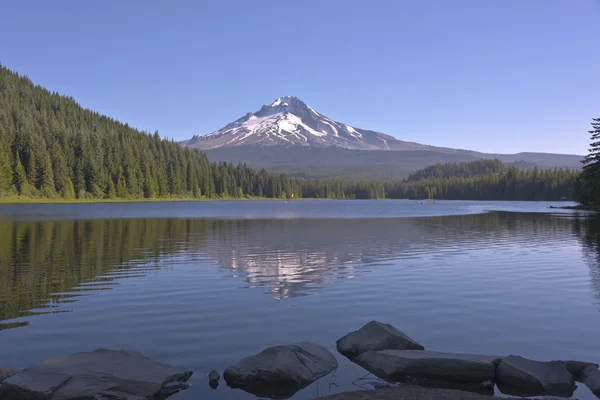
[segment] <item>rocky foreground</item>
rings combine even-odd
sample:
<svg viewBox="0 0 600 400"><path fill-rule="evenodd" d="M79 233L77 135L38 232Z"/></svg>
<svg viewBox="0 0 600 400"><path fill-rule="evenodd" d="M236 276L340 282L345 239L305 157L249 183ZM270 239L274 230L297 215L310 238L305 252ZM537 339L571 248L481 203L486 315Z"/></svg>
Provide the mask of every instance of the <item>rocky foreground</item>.
<svg viewBox="0 0 600 400"><path fill-rule="evenodd" d="M380 400L395 399L414 400L444 399L491 400L495 387L504 394L521 397L532 396L555 396L567 398L574 394L577 381L585 384L596 396L600 397L600 371L596 363L560 360L545 362L530 360L517 355L499 356L448 353L429 350L391 325L373 321L342 337L336 343L339 352L374 375L394 386L377 390L346 393L322 398L329 400ZM0 367L0 400L71 400L75 399L114 400L132 400L163 399L178 391L186 388L191 372L151 360L137 352L100 349L89 353L81 353L47 360L20 372ZM307 341L293 344L270 347L258 354L247 357L225 370L223 376L228 386L240 389L260 397L286 399L316 380L332 373L338 366L335 356L322 346ZM221 375L213 370L208 376L210 387L217 388Z"/></svg>
<svg viewBox="0 0 600 400"><path fill-rule="evenodd" d="M187 387L186 382L193 373L154 361L137 352L124 350L120 351L99 349L94 351L49 359L20 372L12 371L0 386L0 400L40 400L103 399L126 400L163 399Z"/></svg>

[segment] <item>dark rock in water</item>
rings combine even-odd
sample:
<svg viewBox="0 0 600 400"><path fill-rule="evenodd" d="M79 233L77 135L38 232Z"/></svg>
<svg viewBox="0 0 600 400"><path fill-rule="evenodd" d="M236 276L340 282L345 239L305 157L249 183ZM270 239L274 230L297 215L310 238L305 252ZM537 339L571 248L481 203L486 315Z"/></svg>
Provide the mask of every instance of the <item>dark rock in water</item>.
<svg viewBox="0 0 600 400"><path fill-rule="evenodd" d="M570 361L556 361L565 363L567 369L573 376L577 381L583 381L584 378L583 373L588 367L592 367L598 370L598 364L586 362L578 361L574 361L568 360Z"/></svg>
<svg viewBox="0 0 600 400"><path fill-rule="evenodd" d="M321 346L308 342L301 342L295 344L270 347L258 354L245 358L233 366L226 369L223 375L228 385L234 388L239 388L255 395L263 397L280 398L290 397L297 391L308 385L317 379L328 374L338 367L337 361L331 353Z"/></svg>
<svg viewBox="0 0 600 400"><path fill-rule="evenodd" d="M505 390L512 391L516 391L525 390L529 395L542 394L570 397L575 389L575 380L567 368L565 363L560 361L542 362L530 360L519 356L512 355L502 359L496 370L496 377L499 384L506 386Z"/></svg>
<svg viewBox="0 0 600 400"><path fill-rule="evenodd" d="M582 374L583 382L597 397L600 397L600 371L597 367L591 366L585 369Z"/></svg>
<svg viewBox="0 0 600 400"><path fill-rule="evenodd" d="M4 381L6 379L16 374L18 372L17 371L4 367L0 366L0 383Z"/></svg>
<svg viewBox="0 0 600 400"><path fill-rule="evenodd" d="M211 388L216 389L218 386L220 378L220 374L215 370L212 370L208 375L209 380L209 384Z"/></svg>
<svg viewBox="0 0 600 400"><path fill-rule="evenodd" d="M500 357L490 356L448 353L420 350L383 350L365 352L358 356L353 361L380 378L390 381L398 381L405 382L409 381L421 385L427 381L433 386L451 387L488 393L493 387L493 382L495 378L495 364Z"/></svg>
<svg viewBox="0 0 600 400"><path fill-rule="evenodd" d="M372 351L392 349L401 350L424 350L424 347L391 325L382 323L377 321L371 321L356 331L347 334L336 342L337 348L340 353L351 359L367 351Z"/></svg>
<svg viewBox="0 0 600 400"><path fill-rule="evenodd" d="M95 351L53 358L35 365L5 380L0 386L0 398L15 400L39 400L102 399L137 400L149 398L164 398L189 386L185 383L193 373L154 361L135 351L99 349Z"/></svg>

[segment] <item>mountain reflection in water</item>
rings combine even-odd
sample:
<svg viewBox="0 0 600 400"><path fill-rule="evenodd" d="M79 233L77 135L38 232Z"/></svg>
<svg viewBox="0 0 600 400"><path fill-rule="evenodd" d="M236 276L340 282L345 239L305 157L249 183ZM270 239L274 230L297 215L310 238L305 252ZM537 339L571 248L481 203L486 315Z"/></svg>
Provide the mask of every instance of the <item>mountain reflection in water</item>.
<svg viewBox="0 0 600 400"><path fill-rule="evenodd" d="M504 242L519 243L524 247L561 245L565 236L575 235L582 244L596 298L600 302L600 219L556 215L495 212L485 214L437 217L382 219L349 219L223 220L162 218L0 222L0 321L56 311L67 312L69 303L98 291L109 290L122 279L144 276L150 271L168 266L169 257L182 257L199 268L217 267L223 270L223 276L238 279L248 288L257 288L277 299L283 299L316 294L335 283L367 273L375 268L385 268L388 260L410 259L434 252L437 258L465 253L495 243L500 250ZM25 321L0 324L0 329L24 326Z"/></svg>

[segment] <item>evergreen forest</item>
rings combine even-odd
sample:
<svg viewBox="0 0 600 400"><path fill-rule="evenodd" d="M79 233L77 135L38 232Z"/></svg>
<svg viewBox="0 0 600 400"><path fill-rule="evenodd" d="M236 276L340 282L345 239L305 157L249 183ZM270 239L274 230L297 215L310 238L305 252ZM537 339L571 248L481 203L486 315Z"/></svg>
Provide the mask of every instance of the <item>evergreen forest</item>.
<svg viewBox="0 0 600 400"><path fill-rule="evenodd" d="M573 198L573 188L578 187L578 193L594 191L598 187L589 183L588 176L598 175L597 159L589 159L581 178L579 172L566 169L521 170L513 166L508 167L498 160L481 160L469 162L437 164L418 171L401 181L387 182L374 180L354 182L337 179L302 179L251 168L242 163L210 162L205 154L184 148L177 143L163 138L157 133L142 132L125 124L82 107L71 98L47 90L32 83L30 79L0 65L0 198L38 199L187 199L260 198L401 199L559 200Z"/></svg>

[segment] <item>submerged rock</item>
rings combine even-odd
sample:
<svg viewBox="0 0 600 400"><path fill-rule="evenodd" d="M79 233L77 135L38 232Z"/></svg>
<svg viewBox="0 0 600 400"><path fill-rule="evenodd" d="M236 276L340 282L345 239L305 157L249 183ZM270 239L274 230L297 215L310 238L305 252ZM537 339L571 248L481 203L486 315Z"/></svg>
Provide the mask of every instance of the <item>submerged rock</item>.
<svg viewBox="0 0 600 400"><path fill-rule="evenodd" d="M258 396L281 398L291 397L295 392L308 385L317 379L328 374L338 367L338 363L334 356L327 350L319 345L308 342L302 342L294 344L270 347L255 355L243 359L233 366L226 369L223 376L229 386L241 389Z"/></svg>
<svg viewBox="0 0 600 400"><path fill-rule="evenodd" d="M501 400L501 398L455 390L435 388L426 388L408 385L398 386L400 387L378 389L372 390L361 390L331 395L326 397L320 397L314 400Z"/></svg>
<svg viewBox="0 0 600 400"><path fill-rule="evenodd" d="M473 388L488 389L492 387L495 376L495 365L501 357L478 355L447 353L421 350L383 350L366 352L356 357L353 361L380 378L390 381L407 381L407 379L422 379L434 382L456 382L462 384L471 383Z"/></svg>
<svg viewBox="0 0 600 400"><path fill-rule="evenodd" d="M4 381L6 379L16 374L18 372L17 371L4 367L0 366L0 383Z"/></svg>
<svg viewBox="0 0 600 400"><path fill-rule="evenodd" d="M0 386L0 398L15 400L33 400L102 399L137 400L156 397L165 398L178 391L187 388L186 382L193 373L154 361L135 351L99 349L93 352L79 353L46 360L8 378Z"/></svg>
<svg viewBox="0 0 600 400"><path fill-rule="evenodd" d="M212 370L208 375L209 380L209 384L211 388L216 389L217 385L218 386L220 378L220 374L215 370Z"/></svg>
<svg viewBox="0 0 600 400"><path fill-rule="evenodd" d="M504 390L499 386L502 392L514 393L520 389L524 390L529 395L544 394L571 397L575 388L575 381L573 376L569 371L565 363L559 361L543 362L530 360L519 356L513 355L503 358L496 370L496 375L498 384L508 386Z"/></svg>
<svg viewBox="0 0 600 400"><path fill-rule="evenodd" d="M424 350L424 347L391 325L382 323L377 321L371 321L358 330L347 334L336 342L337 348L340 353L351 359L367 351L372 351L392 349L401 350Z"/></svg>

